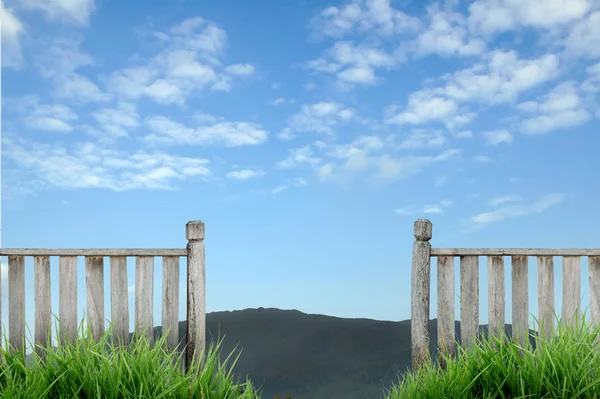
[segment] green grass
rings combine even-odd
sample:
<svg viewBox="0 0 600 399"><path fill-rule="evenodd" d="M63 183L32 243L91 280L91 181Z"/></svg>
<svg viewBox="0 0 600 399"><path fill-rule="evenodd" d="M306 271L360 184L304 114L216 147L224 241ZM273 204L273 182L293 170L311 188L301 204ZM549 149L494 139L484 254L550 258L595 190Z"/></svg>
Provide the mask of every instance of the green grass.
<svg viewBox="0 0 600 399"><path fill-rule="evenodd" d="M221 364L219 355L222 339L208 349L204 368L194 363L187 374L182 368L184 354L166 350L164 334L151 349L144 335L132 341L127 349L116 346L110 341L112 326L96 344L89 329L84 332L81 323L79 337L74 343L58 341L56 347L38 347L41 356L34 355L30 364L26 364L25 352L0 349L0 398L7 399L28 398L84 398L88 399L147 398L165 399L171 398L232 399L251 399L260 398L259 394L249 381L237 384L231 370L239 358L239 354L228 369L227 365L233 353ZM6 336L3 348L9 347Z"/></svg>
<svg viewBox="0 0 600 399"><path fill-rule="evenodd" d="M232 370L240 355L228 366L232 353L221 363L219 355L222 339L208 349L204 368L195 363L187 374L181 368L184 354L166 350L164 334L151 349L144 335L134 338L126 349L115 345L110 341L112 326L96 344L89 329L85 331L80 327L79 339L74 342L58 342L56 347L38 347L41 356L34 355L30 364L26 365L24 351L0 350L0 398L87 398L147 398L257 399L261 396L249 380L239 384L233 375ZM514 399L534 398L547 399L600 398L600 325L590 330L584 314L575 326L566 325L559 321L552 339L547 341L534 334L536 349L520 346L514 341L493 336L481 340L470 350L459 349L456 358L443 357L448 365L441 370L437 364L429 363L415 373L405 373L402 382L383 393L386 399L410 398L415 399L487 399L491 398Z"/></svg>
<svg viewBox="0 0 600 399"><path fill-rule="evenodd" d="M553 336L549 341L533 334L537 348L521 347L514 340L504 339L491 335L489 339L482 339L470 350L458 349L456 359L442 355L448 364L445 370L429 362L421 369L413 373L406 373L401 383L394 386L385 393L387 399L411 398L418 399L440 399L444 398L459 399L495 398L510 399L524 398L551 399L600 398L600 325L592 329L585 321L585 314L573 325L563 323L559 319Z"/></svg>

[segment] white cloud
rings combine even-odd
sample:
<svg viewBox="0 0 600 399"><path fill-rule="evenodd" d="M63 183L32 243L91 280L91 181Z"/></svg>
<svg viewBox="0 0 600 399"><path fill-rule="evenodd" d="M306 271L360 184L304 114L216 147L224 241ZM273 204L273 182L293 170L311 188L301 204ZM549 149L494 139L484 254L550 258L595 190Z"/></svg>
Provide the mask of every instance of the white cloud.
<svg viewBox="0 0 600 399"><path fill-rule="evenodd" d="M473 67L461 70L447 77L448 82L444 88L436 91L458 101L477 101L493 104L511 102L517 99L520 94L555 77L558 71L559 61L557 55L549 54L533 59L526 60L520 59L515 51L509 51L495 50L489 54L486 62Z"/></svg>
<svg viewBox="0 0 600 399"><path fill-rule="evenodd" d="M247 64L235 64L222 68L220 59L223 54L227 39L227 33L215 24L200 17L187 19L170 29L167 33L159 32L166 44L161 51L147 62L113 72L109 78L107 85L109 92L126 99L135 99L145 96L160 104L173 104L184 105L187 97L195 91L208 90L230 91L233 83L233 77L248 76L254 72L254 66Z"/></svg>
<svg viewBox="0 0 600 399"><path fill-rule="evenodd" d="M78 115L67 106L60 104L45 104L41 103L39 97L35 96L25 96L14 101L13 106L17 112L25 114L23 120L25 124L34 129L64 133L70 133L73 129L72 122L78 120Z"/></svg>
<svg viewBox="0 0 600 399"><path fill-rule="evenodd" d="M439 203L426 205L423 207L422 212L428 214L439 214L443 213L445 208L448 207L453 204L453 201L447 200L443 200L439 202Z"/></svg>
<svg viewBox="0 0 600 399"><path fill-rule="evenodd" d="M444 213L445 208L451 206L454 202L446 199L434 204L429 204L419 208L413 205L409 205L401 208L394 209L394 212L400 215L405 216L409 216L419 212L419 211L426 214L439 214Z"/></svg>
<svg viewBox="0 0 600 399"><path fill-rule="evenodd" d="M261 176L265 174L265 172L261 170L255 170L245 169L243 170L237 170L229 172L228 172L226 176L231 179L238 180L245 180Z"/></svg>
<svg viewBox="0 0 600 399"><path fill-rule="evenodd" d="M248 145L257 145L266 141L268 137L268 133L259 124L246 122L235 122L221 121L211 124L204 123L196 127L188 127L163 116L152 116L145 121L152 133L144 137L144 141L154 144L187 145L223 145L228 147L232 147Z"/></svg>
<svg viewBox="0 0 600 399"><path fill-rule="evenodd" d="M291 104L295 103L295 99L293 98L292 98L279 97L269 103L272 105Z"/></svg>
<svg viewBox="0 0 600 399"><path fill-rule="evenodd" d="M483 224L501 221L505 219L528 215L534 213L540 213L551 207L561 204L567 198L567 194L557 193L553 193L544 196L528 206L509 206L492 211L475 215L470 219L476 224Z"/></svg>
<svg viewBox="0 0 600 399"><path fill-rule="evenodd" d="M511 144L513 143L514 139L513 135L508 131L504 129L500 129L498 130L488 131L481 133L487 140L489 144L493 145L497 145L502 143Z"/></svg>
<svg viewBox="0 0 600 399"><path fill-rule="evenodd" d="M111 96L101 91L96 84L86 77L77 73L69 73L59 76L55 80L55 88L54 92L56 97L60 99L68 99L85 104L91 102L105 102L110 100Z"/></svg>
<svg viewBox="0 0 600 399"><path fill-rule="evenodd" d="M297 177L299 178L294 179L291 183L283 185L281 185L277 187L272 190L271 191L272 194L278 194L284 191L294 187L300 187L304 186L308 183L306 179L301 177Z"/></svg>
<svg viewBox="0 0 600 399"><path fill-rule="evenodd" d="M86 26L89 22L89 18L95 9L94 0L21 0L20 5L27 9L36 10L41 10L49 20L69 23L81 26Z"/></svg>
<svg viewBox="0 0 600 399"><path fill-rule="evenodd" d="M484 41L478 38L470 38L465 17L461 14L442 9L437 2L435 5L427 7L427 13L430 21L426 29L419 34L415 41L416 51L417 55L438 54L444 56L451 56L455 55L464 56L472 56L482 54L486 49L486 45Z"/></svg>
<svg viewBox="0 0 600 399"><path fill-rule="evenodd" d="M388 36L408 31L415 31L420 28L421 24L419 19L408 15L392 7L390 0L355 0L341 7L329 7L321 11L310 23L314 35L319 36L323 35L338 38L351 33L373 33L377 35Z"/></svg>
<svg viewBox="0 0 600 399"><path fill-rule="evenodd" d="M81 67L94 65L94 58L80 49L80 46L83 41L83 37L78 35L73 35L66 37L59 37L49 42L44 44L46 48L37 55L37 65L43 77L50 78L57 78L72 73Z"/></svg>
<svg viewBox="0 0 600 399"><path fill-rule="evenodd" d="M133 130L139 126L139 116L137 113L135 105L130 103L120 103L118 108L104 108L94 112L92 112L92 116L100 126L102 132L106 132L110 137L124 137L128 136L128 130Z"/></svg>
<svg viewBox="0 0 600 399"><path fill-rule="evenodd" d="M377 79L375 73L375 69L380 68L390 69L396 66L400 61L397 57L371 45L356 45L350 41L341 41L336 43L329 49L323 53L322 57L308 62L306 66L310 69L320 72L334 74L340 83L350 87L356 84L370 85L376 83Z"/></svg>
<svg viewBox="0 0 600 399"><path fill-rule="evenodd" d="M452 134L455 138L464 139L468 139L473 138L473 132L470 130L462 130L464 131L453 132Z"/></svg>
<svg viewBox="0 0 600 399"><path fill-rule="evenodd" d="M536 116L524 120L521 124L522 131L526 134L544 134L554 130L558 130L578 126L588 121L592 116L590 112L586 110L575 87L573 82L563 82L546 95L541 97L540 101L530 101L520 104L519 107L523 111L536 114Z"/></svg>
<svg viewBox="0 0 600 399"><path fill-rule="evenodd" d="M455 115L458 110L458 105L454 100L435 95L431 90L422 90L412 93L409 97L408 104L403 111L388 117L386 122L394 124L422 124L431 121L444 121ZM393 108L388 113L393 113Z"/></svg>
<svg viewBox="0 0 600 399"><path fill-rule="evenodd" d="M8 8L5 8L3 1L0 1L0 19L1 23L0 27L2 42L2 67L20 68L22 64L23 60L21 45L21 37L25 31L23 24L15 15L12 9Z"/></svg>
<svg viewBox="0 0 600 399"><path fill-rule="evenodd" d="M566 49L573 54L586 58L590 58L592 59L600 57L600 10L591 13L584 19L574 24L570 33L565 42Z"/></svg>
<svg viewBox="0 0 600 399"><path fill-rule="evenodd" d="M498 33L515 29L521 26L543 29L549 29L556 26L569 24L584 16L591 7L591 0L477 0L469 5L469 22L471 29L488 34Z"/></svg>
<svg viewBox="0 0 600 399"><path fill-rule="evenodd" d="M295 149L290 150L287 158L281 161L277 162L276 166L280 169L290 169L295 168L303 164L306 164L315 166L322 162L320 158L314 156L313 152L308 145L303 147Z"/></svg>
<svg viewBox="0 0 600 399"><path fill-rule="evenodd" d="M233 64L235 65L230 65L225 68L225 72L232 75L241 76L248 76L254 74L255 70L255 69L252 65L248 64Z"/></svg>
<svg viewBox="0 0 600 399"><path fill-rule="evenodd" d="M301 105L301 110L290 117L288 127L294 132L311 132L329 134L333 134L333 128L342 123L347 122L353 119L355 115L354 110L336 102L331 102L324 101L313 104L305 104Z"/></svg>
<svg viewBox="0 0 600 399"><path fill-rule="evenodd" d="M495 197L489 201L489 204L494 207L508 202L515 202L522 201L521 197L517 195L503 195L505 196L501 196Z"/></svg>
<svg viewBox="0 0 600 399"><path fill-rule="evenodd" d="M600 92L600 62L589 66L586 70L588 76L586 80L580 86L583 91L592 93L596 93Z"/></svg>
<svg viewBox="0 0 600 399"><path fill-rule="evenodd" d="M102 188L117 191L136 189L172 189L174 181L182 181L197 176L207 177L210 173L206 165L210 162L206 159L174 156L159 152L136 151L132 152L119 151L102 147L90 142L82 143L66 146L62 143L50 145L18 138L3 136L3 147L7 149L4 157L20 167L20 180L35 183L40 180L45 187L70 188Z"/></svg>
<svg viewBox="0 0 600 399"><path fill-rule="evenodd" d="M87 77L77 72L80 67L91 66L95 64L94 58L80 49L80 46L83 41L83 37L79 36L70 36L68 37L59 37L48 43L44 43L45 47L37 52L35 57L37 66L42 76L51 80L53 84L53 95L57 98L63 100L71 100L82 104L86 104L92 102L105 102L110 100L111 96L101 91L96 84Z"/></svg>
<svg viewBox="0 0 600 399"><path fill-rule="evenodd" d="M440 147L446 144L446 139L441 131L428 131L418 129L420 130L414 130L402 141L398 147L400 149L412 149L431 148L435 148Z"/></svg>

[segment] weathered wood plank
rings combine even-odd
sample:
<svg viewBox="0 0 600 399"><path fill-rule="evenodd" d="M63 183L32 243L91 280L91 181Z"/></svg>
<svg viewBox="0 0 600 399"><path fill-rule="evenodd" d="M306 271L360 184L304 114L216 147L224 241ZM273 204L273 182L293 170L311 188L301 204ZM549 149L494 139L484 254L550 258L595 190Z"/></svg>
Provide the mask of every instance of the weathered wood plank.
<svg viewBox="0 0 600 399"><path fill-rule="evenodd" d="M538 304L539 328L542 332L541 337L549 340L554 335L555 307L554 282L554 270L553 257L549 256L537 256L538 268Z"/></svg>
<svg viewBox="0 0 600 399"><path fill-rule="evenodd" d="M206 316L205 266L205 250L203 241L205 237L205 224L199 220L186 223L186 236L188 240L187 251L187 273L188 277L187 286L187 335L186 370L189 371L192 363L197 362L201 367L205 364ZM418 261L429 263L429 256L422 253L417 257ZM427 313L425 317L425 331L427 334L428 303L428 289L429 279L427 279ZM415 222L415 233L418 225L423 225ZM417 321L423 323L423 315ZM413 269L415 260L415 255L413 255ZM431 227L429 227L429 236L431 236ZM427 266L427 278L430 270ZM418 282L416 287L421 287ZM419 268L425 268L422 264ZM421 273L416 277L422 277ZM413 349L413 360L415 353Z"/></svg>
<svg viewBox="0 0 600 399"><path fill-rule="evenodd" d="M562 318L565 325L572 323L576 324L579 320L580 312L581 277L580 276L580 257L564 256L563 259L563 275Z"/></svg>
<svg viewBox="0 0 600 399"><path fill-rule="evenodd" d="M518 256L600 256L600 248L577 249L575 248L431 248L431 256Z"/></svg>
<svg viewBox="0 0 600 399"><path fill-rule="evenodd" d="M488 332L490 336L494 336L506 341L505 325L506 321L505 314L505 296L504 257L500 256L488 256L488 305ZM492 347L496 345L495 341L491 340Z"/></svg>
<svg viewBox="0 0 600 399"><path fill-rule="evenodd" d="M110 256L110 274L111 296L111 319L113 329L112 334L114 342L118 345L128 346L129 337L129 314L127 268L127 258L124 256Z"/></svg>
<svg viewBox="0 0 600 399"><path fill-rule="evenodd" d="M74 342L77 338L78 321L77 312L77 256L61 256L59 259L59 320L60 324L59 328L62 341L67 341Z"/></svg>
<svg viewBox="0 0 600 399"><path fill-rule="evenodd" d="M86 290L87 304L88 324L92 332L95 342L99 341L104 333L104 323L105 319L104 312L104 261L103 257L95 256L85 256L86 270Z"/></svg>
<svg viewBox="0 0 600 399"><path fill-rule="evenodd" d="M598 257L589 257L588 261L589 263L589 273L590 295L590 308L591 328L597 328L600 324L600 256ZM596 336L595 342L597 345L600 341L600 334Z"/></svg>
<svg viewBox="0 0 600 399"><path fill-rule="evenodd" d="M163 333L168 333L166 341L169 350L175 350L179 342L178 316L179 300L179 278L180 270L179 257L162 257L163 281L162 320Z"/></svg>
<svg viewBox="0 0 600 399"><path fill-rule="evenodd" d="M51 332L51 291L50 268L50 258L47 256L36 256L34 259L34 281L35 291L34 295L35 319L35 343L38 354L42 353L38 345L45 347L49 344L48 340Z"/></svg>
<svg viewBox="0 0 600 399"><path fill-rule="evenodd" d="M153 299L154 277L154 257L140 256L136 258L135 303L135 314L136 336L140 334L145 334L151 347L154 345L153 319Z"/></svg>
<svg viewBox="0 0 600 399"><path fill-rule="evenodd" d="M476 256L464 256L460 258L460 310L461 346L466 349L472 348L477 341L478 334L479 320L479 258Z"/></svg>
<svg viewBox="0 0 600 399"><path fill-rule="evenodd" d="M438 352L443 353L447 356L454 357L456 354L455 336L456 338L455 326L454 273L454 257L439 257L437 261L437 285L438 333ZM439 363L442 368L447 367L444 360L440 355Z"/></svg>
<svg viewBox="0 0 600 399"><path fill-rule="evenodd" d="M188 255L186 249L165 249L143 248L108 249L101 248L99 249L72 249L68 248L64 249L58 248L0 248L0 256L91 256L101 257L112 256L184 256Z"/></svg>
<svg viewBox="0 0 600 399"><path fill-rule="evenodd" d="M25 291L24 260L24 256L9 256L8 261L8 289L9 329L9 343L12 350L20 351L24 350L25 341Z"/></svg>
<svg viewBox="0 0 600 399"><path fill-rule="evenodd" d="M528 258L525 256L511 256L512 270L512 336L519 346L525 348L528 344L529 328L528 317L529 319L528 306Z"/></svg>

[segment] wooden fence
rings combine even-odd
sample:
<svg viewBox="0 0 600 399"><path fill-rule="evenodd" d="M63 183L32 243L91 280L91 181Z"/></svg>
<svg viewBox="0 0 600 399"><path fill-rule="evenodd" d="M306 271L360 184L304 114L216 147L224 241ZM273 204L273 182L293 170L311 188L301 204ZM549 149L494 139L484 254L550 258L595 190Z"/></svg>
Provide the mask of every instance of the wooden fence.
<svg viewBox="0 0 600 399"><path fill-rule="evenodd" d="M589 256L590 314L593 327L600 322L600 249L481 248L431 248L432 225L429 220L418 219L414 225L414 237L411 284L411 338L413 370L417 370L430 360L428 326L430 314L430 269L432 257L437 257L437 286L438 352L455 357L455 324L454 257L460 257L460 312L461 346L467 348L472 347L477 339L479 320L479 256L488 256L488 301L489 333L499 337L503 337L505 321L504 256L510 256L512 268L512 337L521 347L528 343L529 322L528 299L528 256L536 256L538 265L538 320L547 338L551 337L554 329L554 275L553 256L561 256L563 273L562 290L562 318L565 323L576 322L580 316L580 296L581 290L580 257Z"/></svg>
<svg viewBox="0 0 600 399"><path fill-rule="evenodd" d="M127 345L129 336L129 318L127 272L127 257L136 257L135 288L135 332L146 335L152 346L154 341L153 301L154 289L154 257L162 257L163 274L162 293L162 323L163 333L169 331L166 341L169 349L174 350L179 342L178 314L180 257L187 257L187 304L186 371L194 360L204 364L205 356L200 356L205 348L206 301L205 294L205 227L202 221L190 221L186 225L187 248L180 249L0 249L0 256L8 256L8 273L9 343L12 350L25 350L25 289L24 258L32 255L34 260L35 345L46 346L51 328L51 297L50 256L59 256L59 333L62 340L77 340L77 256L85 256L87 321L96 343L105 331L104 300L104 257L110 257L110 288L113 337L116 344ZM0 312L2 296L0 292ZM0 313L0 332L2 318Z"/></svg>

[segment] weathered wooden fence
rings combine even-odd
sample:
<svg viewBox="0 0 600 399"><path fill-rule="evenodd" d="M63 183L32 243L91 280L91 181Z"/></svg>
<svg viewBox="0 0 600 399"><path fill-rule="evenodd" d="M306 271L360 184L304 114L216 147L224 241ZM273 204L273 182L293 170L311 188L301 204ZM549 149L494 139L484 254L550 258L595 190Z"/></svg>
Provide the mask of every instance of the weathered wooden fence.
<svg viewBox="0 0 600 399"><path fill-rule="evenodd" d="M12 350L25 350L25 289L24 258L32 255L34 260L35 345L46 346L51 327L51 297L50 256L59 256L59 333L62 340L77 340L77 256L85 256L87 322L97 343L105 331L104 298L104 257L110 257L110 273L111 316L113 327L113 338L116 344L128 345L129 331L129 316L127 274L127 257L136 257L135 288L135 332L146 336L152 346L154 341L153 301L154 291L154 257L162 257L163 276L162 291L162 323L163 333L169 331L166 341L169 349L174 350L179 342L178 314L180 257L187 257L187 306L186 371L193 361L205 362L205 358L200 356L205 347L205 321L206 317L204 223L198 220L186 223L187 248L183 249L17 249L0 248L0 256L8 256L8 317L9 343ZM0 332L2 319L0 312Z"/></svg>
<svg viewBox="0 0 600 399"><path fill-rule="evenodd" d="M589 262L590 314L593 327L600 322L600 249L481 248L432 248L429 241L432 237L432 223L428 220L418 219L414 225L415 240L413 247L411 287L411 338L413 370L417 370L430 360L428 326L430 314L430 269L432 257L437 257L437 286L438 352L455 357L455 324L454 257L460 257L460 309L461 347L471 348L477 340L479 321L479 256L488 256L488 301L489 333L499 337L503 337L505 321L504 256L511 256L512 272L512 338L521 346L527 345L529 332L528 289L528 256L536 256L538 267L538 321L548 339L552 336L554 328L554 275L553 256L561 256L563 273L562 290L562 320L566 323L577 322L581 312L580 302L581 285L580 270L580 257L587 256Z"/></svg>

